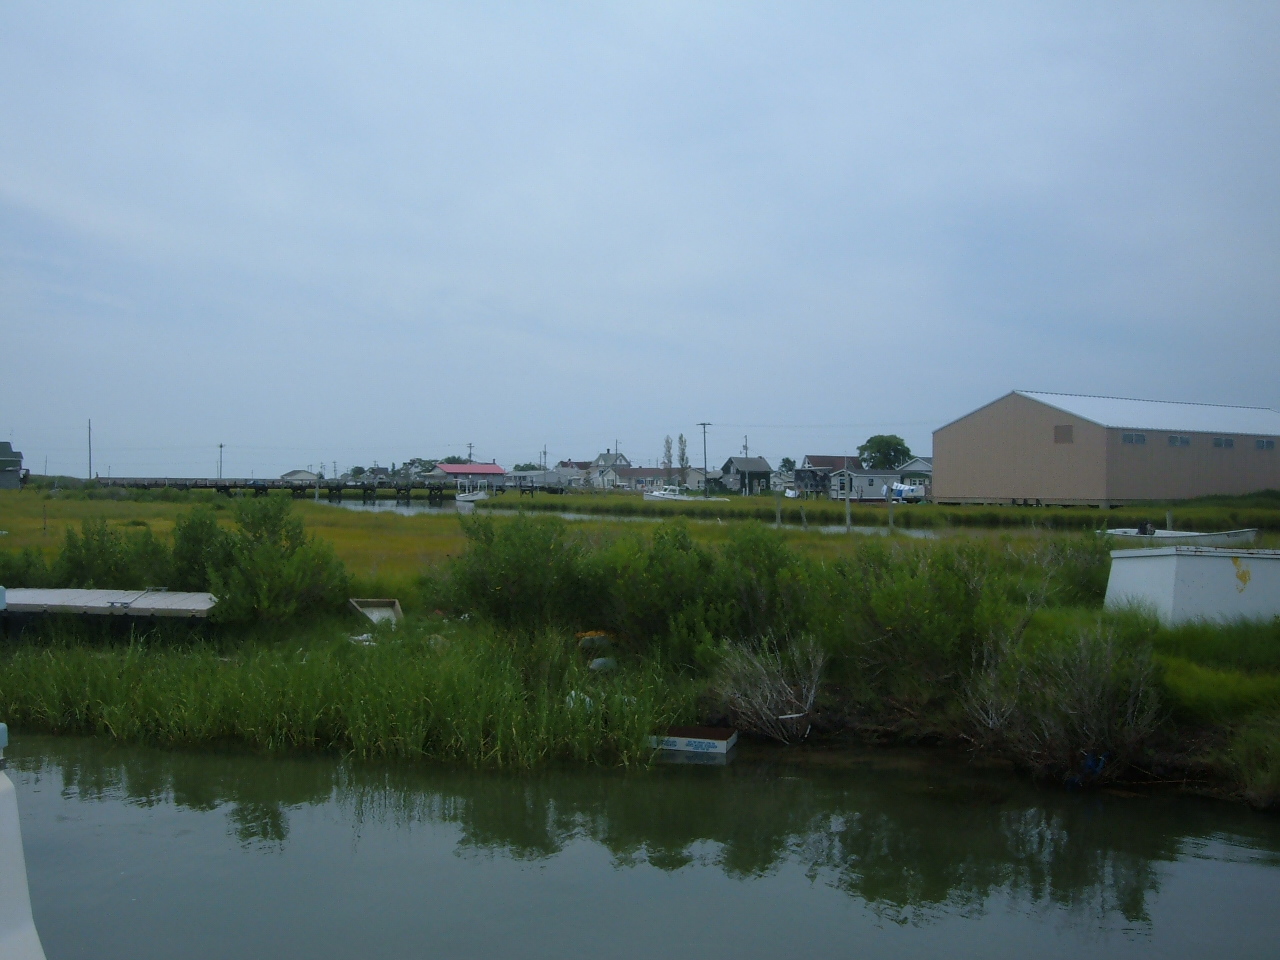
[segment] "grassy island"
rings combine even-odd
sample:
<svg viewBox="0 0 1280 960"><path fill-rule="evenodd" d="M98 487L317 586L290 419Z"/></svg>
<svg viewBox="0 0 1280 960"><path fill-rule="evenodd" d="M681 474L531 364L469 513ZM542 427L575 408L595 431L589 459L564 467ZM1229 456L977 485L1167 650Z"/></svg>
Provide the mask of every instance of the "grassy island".
<svg viewBox="0 0 1280 960"><path fill-rule="evenodd" d="M50 619L11 629L0 648L0 715L18 729L89 732L172 745L237 741L266 749L331 749L362 757L428 758L522 768L553 760L640 764L650 760L649 735L674 722L731 722L754 735L788 743L929 742L1003 757L1033 775L1075 785L1166 782L1273 806L1280 797L1280 622L1165 628L1140 612L1101 609L1109 567L1109 540L1066 523L971 525L919 506L895 517L940 533L932 539L772 529L751 511L775 515L770 498L697 506L718 515L623 524L568 497L535 500L601 518L576 523L537 514L462 517L358 512L282 497L228 499L209 494L101 496L0 491L0 582L7 586L151 587L210 590L220 598L211 623L146 625ZM375 629L344 605L354 596L399 596L406 622ZM1179 519L1204 511L1268 513L1267 531L1280 527L1266 502L1179 508ZM842 506L810 502L807 521L843 522Z"/></svg>

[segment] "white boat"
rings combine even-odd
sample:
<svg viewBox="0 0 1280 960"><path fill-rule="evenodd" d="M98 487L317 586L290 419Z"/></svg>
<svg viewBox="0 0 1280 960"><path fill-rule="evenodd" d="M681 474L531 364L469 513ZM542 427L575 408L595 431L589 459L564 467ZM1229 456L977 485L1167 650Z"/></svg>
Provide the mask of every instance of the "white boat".
<svg viewBox="0 0 1280 960"><path fill-rule="evenodd" d="M489 499L487 488L488 484L486 480L474 481L459 479L455 501L462 503L472 503Z"/></svg>
<svg viewBox="0 0 1280 960"><path fill-rule="evenodd" d="M1242 546L1255 542L1259 529L1253 528L1214 532L1201 532L1130 528L1118 528L1098 532L1111 536L1119 545L1153 547L1186 546L1221 547Z"/></svg>
<svg viewBox="0 0 1280 960"><path fill-rule="evenodd" d="M703 498L687 495L679 486L669 485L663 487L656 491L645 491L642 498L647 501L687 501Z"/></svg>
<svg viewBox="0 0 1280 960"><path fill-rule="evenodd" d="M0 955L10 960L46 960L32 916L16 795L13 785L4 772L3 754L8 742L7 726L0 722Z"/></svg>

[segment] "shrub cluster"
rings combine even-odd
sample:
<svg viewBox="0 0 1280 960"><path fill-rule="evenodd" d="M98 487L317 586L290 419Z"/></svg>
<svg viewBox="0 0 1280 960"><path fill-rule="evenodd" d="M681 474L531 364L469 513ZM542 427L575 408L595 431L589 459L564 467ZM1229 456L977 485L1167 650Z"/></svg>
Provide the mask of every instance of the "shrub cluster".
<svg viewBox="0 0 1280 960"><path fill-rule="evenodd" d="M213 592L219 599L213 617L222 622L240 623L256 620L284 620L303 613L335 608L346 600L348 583L347 572L326 542L308 536L286 497L244 498L235 503L233 529L221 527L213 510L200 505L177 518L171 544L155 536L145 523L120 527L99 519L84 520L80 530L68 529L63 546L51 565L35 549L0 554L0 583L10 586L121 589L164 588Z"/></svg>
<svg viewBox="0 0 1280 960"><path fill-rule="evenodd" d="M1110 560L1105 541L1095 536L1050 539L1015 549L1006 542L864 539L842 559L823 561L797 553L781 537L760 524L736 524L718 547L698 544L680 522L662 524L652 534L600 539L555 519L522 516L508 520L472 519L465 525L470 547L453 565L447 588L435 587L459 610L475 612L510 631L532 633L552 627L605 630L634 650L657 656L686 673L706 677L723 708L742 726L785 741L801 736L817 714L817 675L840 687L838 712L877 716L927 716L954 731L979 693L992 685L992 637L1020 635L1032 611L1051 605L1100 604ZM1069 777L1104 755L1119 771L1153 729L1154 689L1148 669L1135 717L1115 716L1117 699L1135 670L1132 658L1068 643L1030 659L1009 650L999 673L1007 723L981 737L984 745L1011 753L1041 772ZM1042 743L1026 732L1059 725ZM1072 727L1072 710L1087 731Z"/></svg>

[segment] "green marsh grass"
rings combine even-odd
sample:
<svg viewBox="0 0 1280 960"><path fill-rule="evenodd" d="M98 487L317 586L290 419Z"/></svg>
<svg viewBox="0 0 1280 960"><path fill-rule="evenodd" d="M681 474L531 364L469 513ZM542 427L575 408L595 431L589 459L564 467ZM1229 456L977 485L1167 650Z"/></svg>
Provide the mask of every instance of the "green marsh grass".
<svg viewBox="0 0 1280 960"><path fill-rule="evenodd" d="M380 630L368 645L342 637L221 650L216 644L166 645L139 640L122 647L53 642L21 644L0 659L0 697L8 722L25 729L98 734L165 745L237 742L265 750L327 749L360 758L431 759L519 769L558 759L615 764L645 763L652 756L647 737L669 724L693 719L693 685L669 675L653 660L626 660L613 672L593 674L570 636L550 632L520 641L480 627L441 635L420 624L397 630Z"/></svg>

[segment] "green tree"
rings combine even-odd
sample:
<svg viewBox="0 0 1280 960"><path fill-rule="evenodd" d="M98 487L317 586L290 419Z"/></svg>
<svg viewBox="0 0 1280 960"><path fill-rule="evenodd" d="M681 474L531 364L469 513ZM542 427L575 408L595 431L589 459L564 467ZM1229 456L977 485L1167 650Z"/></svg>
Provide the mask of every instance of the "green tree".
<svg viewBox="0 0 1280 960"><path fill-rule="evenodd" d="M664 482L670 484L672 478L673 460L672 439L668 434L664 439L662 466L664 470Z"/></svg>
<svg viewBox="0 0 1280 960"><path fill-rule="evenodd" d="M890 470L911 459L911 452L907 444L901 437L894 435L876 435L869 438L866 443L858 447L857 452L864 467L873 470Z"/></svg>
<svg viewBox="0 0 1280 960"><path fill-rule="evenodd" d="M785 473L792 473L796 468L796 464L794 459L789 457L783 457L780 462L780 470Z"/></svg>
<svg viewBox="0 0 1280 960"><path fill-rule="evenodd" d="M690 466L686 439L684 435L680 434L677 441L678 461L680 485L687 485L688 477L688 473Z"/></svg>
<svg viewBox="0 0 1280 960"><path fill-rule="evenodd" d="M516 464L512 469L515 471L537 471L543 469L539 463L529 462Z"/></svg>

